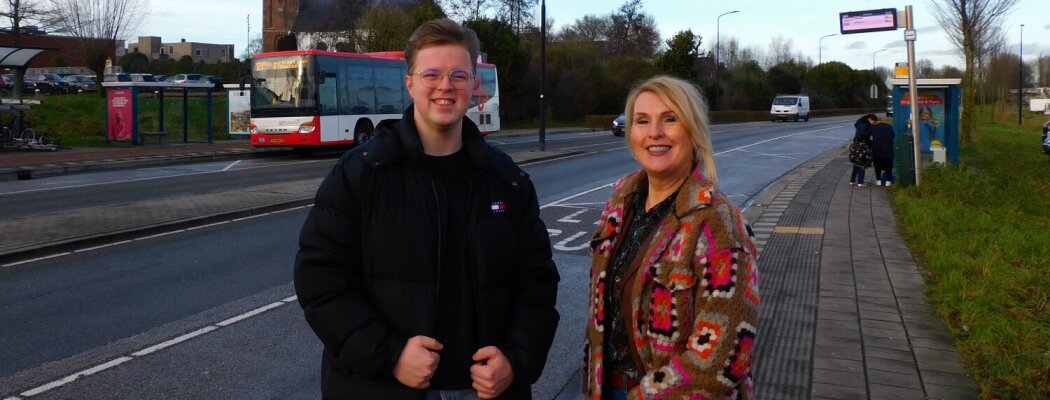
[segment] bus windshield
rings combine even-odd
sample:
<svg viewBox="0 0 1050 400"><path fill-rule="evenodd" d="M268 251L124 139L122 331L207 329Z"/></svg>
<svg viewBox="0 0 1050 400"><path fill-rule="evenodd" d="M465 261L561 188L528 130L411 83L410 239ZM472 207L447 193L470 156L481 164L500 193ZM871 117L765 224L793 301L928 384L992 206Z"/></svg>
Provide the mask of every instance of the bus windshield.
<svg viewBox="0 0 1050 400"><path fill-rule="evenodd" d="M287 56L261 58L253 60L252 70L253 78L251 105L253 117L311 115L317 112L316 86L315 81L314 67L311 56Z"/></svg>

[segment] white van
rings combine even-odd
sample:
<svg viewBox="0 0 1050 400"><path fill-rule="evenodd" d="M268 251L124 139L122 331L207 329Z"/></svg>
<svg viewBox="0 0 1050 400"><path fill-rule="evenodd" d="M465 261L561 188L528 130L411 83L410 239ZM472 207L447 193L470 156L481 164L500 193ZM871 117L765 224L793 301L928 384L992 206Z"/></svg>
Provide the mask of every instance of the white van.
<svg viewBox="0 0 1050 400"><path fill-rule="evenodd" d="M771 121L775 122L779 119L783 120L792 119L795 121L802 119L808 121L810 116L810 98L806 95L779 95L774 98L771 108Z"/></svg>

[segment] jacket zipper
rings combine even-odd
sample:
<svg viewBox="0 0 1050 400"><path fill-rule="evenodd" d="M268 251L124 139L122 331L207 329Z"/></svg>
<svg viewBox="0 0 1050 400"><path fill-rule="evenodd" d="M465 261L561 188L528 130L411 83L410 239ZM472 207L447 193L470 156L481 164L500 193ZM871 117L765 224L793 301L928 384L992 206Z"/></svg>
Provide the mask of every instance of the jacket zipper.
<svg viewBox="0 0 1050 400"><path fill-rule="evenodd" d="M466 205L469 216L469 235L467 238L467 253L464 261L467 269L467 276L472 285L471 296L473 297L475 325L476 345L481 346L486 344L480 342L483 340L484 324L481 317L478 276L475 270L474 251L474 237L476 233L477 225L477 220L476 209L471 206L475 203L473 198L476 179L480 174L480 171L471 175L468 184L467 201Z"/></svg>
<svg viewBox="0 0 1050 400"><path fill-rule="evenodd" d="M437 266L436 283L434 301L434 308L435 322L434 332L436 332L437 317L440 312L440 300L442 265L442 248L443 244L441 207L440 199L436 183L431 175L427 173L428 178L430 182L434 198L437 211L436 215L437 221Z"/></svg>

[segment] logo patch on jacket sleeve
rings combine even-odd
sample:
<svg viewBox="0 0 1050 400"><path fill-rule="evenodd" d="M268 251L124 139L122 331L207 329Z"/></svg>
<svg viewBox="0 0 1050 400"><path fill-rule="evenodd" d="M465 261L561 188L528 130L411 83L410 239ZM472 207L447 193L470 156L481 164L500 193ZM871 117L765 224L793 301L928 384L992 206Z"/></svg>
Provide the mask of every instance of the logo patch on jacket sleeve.
<svg viewBox="0 0 1050 400"><path fill-rule="evenodd" d="M505 202L501 201L493 201L491 204L490 208L492 213L495 214L500 214L505 212L506 210L506 206Z"/></svg>

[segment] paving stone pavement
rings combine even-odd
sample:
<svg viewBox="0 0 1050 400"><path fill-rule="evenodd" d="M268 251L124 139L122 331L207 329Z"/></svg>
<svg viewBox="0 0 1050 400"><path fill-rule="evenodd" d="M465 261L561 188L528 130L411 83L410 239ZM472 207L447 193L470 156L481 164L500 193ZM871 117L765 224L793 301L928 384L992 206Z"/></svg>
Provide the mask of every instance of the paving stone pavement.
<svg viewBox="0 0 1050 400"><path fill-rule="evenodd" d="M756 398L763 399L978 399L978 389L957 355L952 334L924 297L925 285L919 270L897 229L887 188L877 186L855 187L848 185L849 168L843 148L836 153L803 168L767 204L753 224L761 250L759 262L763 306L755 354Z"/></svg>

